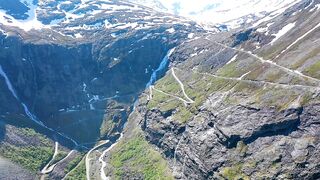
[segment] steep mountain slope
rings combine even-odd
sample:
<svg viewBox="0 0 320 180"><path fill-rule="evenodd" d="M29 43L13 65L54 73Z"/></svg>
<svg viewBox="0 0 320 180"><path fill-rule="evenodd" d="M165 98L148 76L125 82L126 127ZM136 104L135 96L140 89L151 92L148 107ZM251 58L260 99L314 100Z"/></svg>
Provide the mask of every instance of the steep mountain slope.
<svg viewBox="0 0 320 180"><path fill-rule="evenodd" d="M56 25L45 26L38 30L23 31L14 26L18 24L2 26L4 32L1 37L3 49L1 49L3 76L10 80L17 97L35 114L45 123L54 123L50 126L60 127L59 119L63 120L63 126L69 126L65 119L66 118L73 123L72 114L90 114L91 119L93 111L96 115L98 119L102 118L107 103L121 110L121 104L111 103L115 99L126 99L131 102L138 93L143 90L150 77L152 72L158 65L168 49L178 43L182 38L187 39L188 33L200 30L195 27L189 28L194 22L179 20L172 16L155 15L149 10L144 11L135 5L120 3L86 1L86 4L76 4L75 10L82 12L78 6L94 8L98 4L105 7L100 10L100 14L92 17L87 15L81 18L63 21ZM8 112L9 106L1 108L2 113ZM170 26L173 21L176 25ZM86 121L86 117L81 120Z"/></svg>
<svg viewBox="0 0 320 180"><path fill-rule="evenodd" d="M83 156L82 152L86 152L100 141L109 141L101 147L108 147L117 140L137 97L146 87L154 70L156 70L169 49L189 38L190 33L204 32L194 22L158 12L138 5L120 1L50 1L28 2L12 1L25 7L12 12L8 8L2 12L0 40L1 44L0 55L0 80L1 96L0 111L1 121L4 125L0 148L1 156L6 157L32 171L32 173L47 174L53 179L61 179L72 169L68 177L83 178L84 172L79 170L83 166L76 166ZM43 147L38 153L43 155L35 158L32 150L39 147ZM168 65L164 64L162 68L156 75L160 76ZM58 142L58 155L53 157L56 147ZM36 129L36 132L29 133L28 128ZM40 139L35 137L43 134Z"/></svg>
<svg viewBox="0 0 320 180"><path fill-rule="evenodd" d="M193 21L166 13L166 8L157 1L147 1L160 12L144 6L146 1L96 0L13 0L8 3L0 0L0 88L0 156L12 161L7 163L18 169L22 168L20 177L33 177L44 179L233 179L319 179L319 105L320 101L319 46L319 0L300 1L274 1L269 10L254 16L248 14L236 20L236 25L241 25L240 29L216 33L229 28L224 26L208 26L215 30L209 32ZM259 5L263 1L249 1L254 4ZM6 176L12 172L6 171Z"/></svg>
<svg viewBox="0 0 320 180"><path fill-rule="evenodd" d="M291 8L281 15L254 28L239 32L200 36L177 47L171 58L170 71L140 98L141 105L137 108L138 121L147 137L147 140L159 148L171 163L175 178L182 179L319 179L319 150L319 107L320 99L319 82L319 22L319 2L311 1L312 4L302 3Z"/></svg>

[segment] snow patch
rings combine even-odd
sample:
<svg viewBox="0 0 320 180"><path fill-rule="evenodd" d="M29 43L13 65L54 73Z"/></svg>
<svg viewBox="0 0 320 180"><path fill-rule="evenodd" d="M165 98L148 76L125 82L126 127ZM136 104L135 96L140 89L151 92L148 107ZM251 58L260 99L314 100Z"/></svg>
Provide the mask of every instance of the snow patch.
<svg viewBox="0 0 320 180"><path fill-rule="evenodd" d="M82 38L83 36L79 33L75 33L77 34L74 34L76 38Z"/></svg>
<svg viewBox="0 0 320 180"><path fill-rule="evenodd" d="M188 38L191 39L194 37L194 33L190 33L189 35L188 33Z"/></svg>
<svg viewBox="0 0 320 180"><path fill-rule="evenodd" d="M268 31L270 26L274 24L274 22L270 22L272 23L269 23L265 26L267 27L262 27L257 29L256 31L261 33L265 33L267 35L270 33Z"/></svg>
<svg viewBox="0 0 320 180"><path fill-rule="evenodd" d="M167 29L166 31L172 34L173 32L174 34L175 30L174 28L169 28L171 29Z"/></svg>
<svg viewBox="0 0 320 180"><path fill-rule="evenodd" d="M226 63L229 64L235 61L236 60L238 55L237 54L228 62Z"/></svg>
<svg viewBox="0 0 320 180"><path fill-rule="evenodd" d="M24 2L29 8L28 13L27 11L28 18L25 20L17 20L13 17L7 14L6 11L2 10L0 10L0 22L5 25L17 27L24 30L25 31L29 31L33 29L35 29L50 28L50 26L45 25L37 19L37 15L36 11L37 9L37 5L32 4L33 0L25 0Z"/></svg>
<svg viewBox="0 0 320 180"><path fill-rule="evenodd" d="M278 33L275 34L271 34L276 37L271 41L271 45L275 43L273 42L275 42L288 32L294 27L295 27L296 22L292 23L290 23L283 27Z"/></svg>

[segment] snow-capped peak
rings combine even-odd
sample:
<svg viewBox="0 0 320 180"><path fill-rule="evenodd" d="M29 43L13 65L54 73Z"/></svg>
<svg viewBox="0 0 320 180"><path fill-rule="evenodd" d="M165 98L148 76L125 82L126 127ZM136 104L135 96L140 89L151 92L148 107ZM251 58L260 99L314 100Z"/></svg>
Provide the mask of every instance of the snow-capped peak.
<svg viewBox="0 0 320 180"><path fill-rule="evenodd" d="M169 12L181 16L187 17L202 23L216 24L223 23L234 20L238 19L238 18L252 14L260 17L267 13L273 12L280 9L285 9L290 7L298 2L302 0L236 0L200 0L195 2L194 0L158 0L158 4L162 4ZM152 7L152 4L144 4L144 5Z"/></svg>

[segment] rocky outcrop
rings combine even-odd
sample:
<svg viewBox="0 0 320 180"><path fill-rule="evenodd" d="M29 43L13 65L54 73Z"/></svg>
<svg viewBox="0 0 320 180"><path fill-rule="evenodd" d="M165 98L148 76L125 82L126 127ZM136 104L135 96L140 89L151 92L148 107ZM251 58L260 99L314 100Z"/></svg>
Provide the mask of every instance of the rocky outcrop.
<svg viewBox="0 0 320 180"><path fill-rule="evenodd" d="M104 114L105 108L109 106L108 114L110 114L118 108L123 109L130 107L138 93L143 90L150 77L150 73L160 62L166 51L171 46L165 46L159 39L141 41L133 51L129 53L130 43L136 39L132 36L125 40L121 40L111 45L112 51L108 49L95 50L92 44L85 44L77 46L64 46L56 44L46 45L25 44L16 37L2 38L2 46L7 47L1 50L1 58L2 66L10 79L20 99L44 122L50 126L56 128L60 128L69 124L74 124L79 113L84 115L80 118L84 121L94 118L96 120L90 120L97 123L96 128L99 128L104 119ZM114 106L111 98L125 102L125 103ZM6 105L1 110L3 115L10 110L10 106ZM98 60L93 58L98 55L91 53L96 51L101 54ZM66 122L66 118L72 119ZM61 128L67 133L68 130ZM99 136L99 134L93 136Z"/></svg>
<svg viewBox="0 0 320 180"><path fill-rule="evenodd" d="M228 179L228 176L225 169L230 167L234 172L250 178L295 178L302 177L308 179L318 176L319 162L315 160L320 157L316 150L319 146L318 132L320 127L315 124L315 117L319 115L316 109L317 105L299 109L294 109L284 112L276 112L271 109L258 110L247 107L234 107L233 112L226 112L217 116L210 115L210 112L201 112L186 124L180 124L170 117L167 118L160 113L155 111L147 111L144 121L145 125L145 132L149 141L162 149L167 158L171 159L176 174L176 178L189 179L202 179L223 177ZM241 166L241 170L236 170L236 166Z"/></svg>
<svg viewBox="0 0 320 180"><path fill-rule="evenodd" d="M303 15L289 16L285 13L271 22L267 21L259 27L234 33L220 33L219 35L207 36L182 44L171 57L171 68L175 69L176 75L184 85L184 90L169 71L164 78L157 82L154 88L145 92L148 97L142 96L140 105L138 109L143 116L140 124L148 141L157 146L170 162L176 179L318 179L320 170L319 151L320 143L319 139L320 121L319 104L320 100L319 87L319 79L316 73L309 73L308 67L315 68L314 57L318 57L318 53L305 52L302 47L311 47L315 49L320 46L313 43L317 36L318 21L307 27L299 25L274 43L269 43L276 37L260 30L268 23L282 24L280 28L275 26L269 27L269 31L278 31L284 26L283 22L287 20L299 22L320 13L300 6L295 6ZM195 102L189 104L183 103L184 91ZM305 34L298 33L302 28ZM312 8L313 4L307 7Z"/></svg>
<svg viewBox="0 0 320 180"><path fill-rule="evenodd" d="M91 146L101 139L116 142L138 96L144 91L151 76L169 49L176 47L170 59L172 69L166 73L165 77L146 90L140 99L140 104L136 109L140 114L134 122L138 122L144 132L139 132L137 142L142 143L139 153L143 154L145 146L151 151L153 147L146 143L141 134L161 151L170 163L175 177L182 179L319 179L319 120L320 112L318 46L319 9L316 1L296 5L284 13L262 23L247 30L234 31L215 34L204 33L203 29L191 21L146 9L142 6L120 1L77 1L70 4L59 1L42 2L39 6L39 23L42 22L40 30L24 31L10 21L16 20L8 18L1 26L0 45L0 63L3 70L0 80L0 115L4 122L17 126L39 127L28 119L37 116L43 131L49 131L50 139L57 132L65 134L86 146ZM32 148L39 146L38 138L26 138L28 131L17 137L18 130L8 132L0 126L0 141L9 148L16 143L18 148L28 145ZM65 175L64 169L69 163L64 161L49 177L60 178ZM278 32L290 23L298 26L279 37ZM50 157L51 140L47 145L45 160L41 159L37 163L38 170L42 163ZM120 176L126 178L142 178L142 173L128 172ZM97 160L93 171L98 171L99 165ZM95 16L85 15L88 10ZM130 171L130 167L118 168ZM157 157L162 164L164 159ZM76 157L70 156L69 162Z"/></svg>

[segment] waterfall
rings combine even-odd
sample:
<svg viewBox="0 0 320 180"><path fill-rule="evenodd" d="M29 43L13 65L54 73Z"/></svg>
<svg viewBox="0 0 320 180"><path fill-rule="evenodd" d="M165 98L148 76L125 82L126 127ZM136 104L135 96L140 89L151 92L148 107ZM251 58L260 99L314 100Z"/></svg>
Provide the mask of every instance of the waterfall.
<svg viewBox="0 0 320 180"><path fill-rule="evenodd" d="M76 141L64 134L56 131L53 129L48 127L42 122L31 112L29 110L25 103L21 102L21 101L17 95L9 79L6 74L3 70L2 66L0 64L0 74L5 80L7 86L12 95L16 98L18 102L20 102L22 106L24 109L26 115L34 122L48 130L54 132L67 139L71 141L77 146L78 146L78 143Z"/></svg>
<svg viewBox="0 0 320 180"><path fill-rule="evenodd" d="M20 102L20 100L18 100L18 97L14 90L12 85L6 74L3 70L1 64L0 66L0 74L3 78L4 77L6 84L9 90L16 99Z"/></svg>
<svg viewBox="0 0 320 180"><path fill-rule="evenodd" d="M14 89L9 79L3 69L1 65L0 66L0 74L5 80L7 86L12 95L19 101L17 102L20 102L24 109L26 115L33 121L41 126L45 126L44 125L41 121L38 120L34 114L30 112L27 106L22 102L21 102Z"/></svg>
<svg viewBox="0 0 320 180"><path fill-rule="evenodd" d="M166 68L169 62L169 58L172 54L174 52L175 48L173 48L169 50L166 55L162 60L158 68L154 71L153 72L149 81L146 86L146 88L148 88L153 84L156 82L158 73Z"/></svg>

